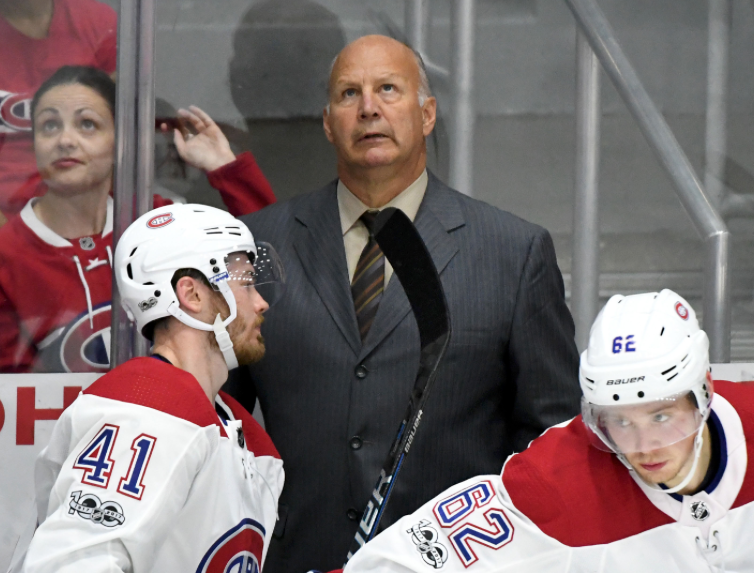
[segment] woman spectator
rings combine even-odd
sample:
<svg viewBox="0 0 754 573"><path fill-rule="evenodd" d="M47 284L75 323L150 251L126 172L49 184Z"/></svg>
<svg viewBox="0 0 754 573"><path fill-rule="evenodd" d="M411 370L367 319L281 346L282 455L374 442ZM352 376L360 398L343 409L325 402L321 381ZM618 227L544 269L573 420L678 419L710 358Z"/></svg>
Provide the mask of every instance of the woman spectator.
<svg viewBox="0 0 754 573"><path fill-rule="evenodd" d="M43 192L28 201L19 214L0 229L0 372L60 372L103 371L108 369L112 272L112 199L115 84L105 72L89 67L65 66L40 86L31 103L34 149ZM180 156L191 165L207 172L210 183L218 189L232 212L251 212L275 201L273 193L250 153L234 156L225 137L212 119L197 107L178 112L196 133L185 137L175 129L175 143ZM171 201L156 197L156 207Z"/></svg>
<svg viewBox="0 0 754 573"><path fill-rule="evenodd" d="M0 118L0 212L7 217L18 212L40 188L32 144L30 105L32 96L44 81L63 65L82 65L95 67L110 75L114 74L116 67L116 44L117 20L115 11L106 4L93 0L0 0Z"/></svg>

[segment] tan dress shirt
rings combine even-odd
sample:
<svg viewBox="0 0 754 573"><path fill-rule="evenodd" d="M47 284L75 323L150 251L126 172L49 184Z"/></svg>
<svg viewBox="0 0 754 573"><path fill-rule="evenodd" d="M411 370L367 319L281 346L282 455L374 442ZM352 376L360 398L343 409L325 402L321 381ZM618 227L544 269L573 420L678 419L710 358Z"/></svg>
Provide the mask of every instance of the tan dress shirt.
<svg viewBox="0 0 754 573"><path fill-rule="evenodd" d="M342 230L349 277L349 281L352 281L359 258L368 241L369 236L366 227L359 219L369 208L359 199L339 180L337 187L337 197ZM428 180L427 172L425 169L420 176L408 187L379 210L389 207L400 208L413 222L415 218L425 194ZM393 269L389 262L385 259L385 285L387 285L393 273Z"/></svg>

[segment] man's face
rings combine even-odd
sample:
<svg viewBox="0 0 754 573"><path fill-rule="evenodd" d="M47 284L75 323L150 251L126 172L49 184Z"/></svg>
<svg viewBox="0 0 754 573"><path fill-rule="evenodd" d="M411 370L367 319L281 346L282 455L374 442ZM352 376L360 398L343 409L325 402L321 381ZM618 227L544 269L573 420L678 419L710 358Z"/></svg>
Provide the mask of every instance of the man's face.
<svg viewBox="0 0 754 573"><path fill-rule="evenodd" d="M237 307L237 317L229 324L227 329L233 343L233 349L240 365L245 365L257 362L264 356L265 350L264 340L261 334L261 326L264 319L262 314L270 307L254 286L254 270L245 251L228 255L227 266L229 277L228 283L235 298ZM226 301L216 292L216 306L213 310L214 314L220 313L223 318L228 317L229 311ZM217 345L214 334L210 334L210 341Z"/></svg>
<svg viewBox="0 0 754 573"><path fill-rule="evenodd" d="M656 485L661 483L671 487L681 483L691 469L693 464L694 440L696 436L692 435L671 446L645 453L641 452L625 455L628 461L637 473L645 482Z"/></svg>
<svg viewBox="0 0 754 573"><path fill-rule="evenodd" d="M605 429L619 450L625 452L626 459L645 482L652 484L664 484L670 487L681 482L690 470L694 459L694 441L700 420L699 411L686 396L666 404L656 403L626 407L618 410L605 417Z"/></svg>
<svg viewBox="0 0 754 573"><path fill-rule="evenodd" d="M419 68L411 51L400 42L381 36L367 36L352 43L341 52L331 73L329 109L324 111L324 127L327 138L336 148L339 164L347 168L376 168L390 166L414 165L418 162L425 162L425 138L432 131L435 121L436 103L434 98L428 97L423 105L419 105L418 92L420 83Z"/></svg>

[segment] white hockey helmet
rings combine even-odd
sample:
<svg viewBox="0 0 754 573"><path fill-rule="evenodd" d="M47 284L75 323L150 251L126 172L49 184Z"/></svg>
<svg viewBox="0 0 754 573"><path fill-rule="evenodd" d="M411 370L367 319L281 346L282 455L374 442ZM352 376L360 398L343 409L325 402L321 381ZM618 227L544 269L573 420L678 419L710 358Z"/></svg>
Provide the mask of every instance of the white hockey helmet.
<svg viewBox="0 0 754 573"><path fill-rule="evenodd" d="M284 276L282 265L273 248L265 243L256 243L247 226L225 211L208 206L192 204L173 204L149 211L132 223L120 238L115 251L115 273L122 304L128 316L142 333L147 325L160 318L172 316L189 326L200 330L214 331L229 368L238 366L226 328L237 316L237 304L227 281L236 279L228 268L228 255L236 253L246 253L254 275L254 286L267 285L268 289L262 295L270 306L282 295ZM231 314L223 321L219 314L213 324L204 323L186 314L180 306L171 282L178 269L196 269L206 277L212 287L223 295Z"/></svg>
<svg viewBox="0 0 754 573"><path fill-rule="evenodd" d="M629 418L643 405L655 405L658 409L689 398L693 394L694 417L655 425L648 429L657 448L671 445L695 433L699 434L708 416L714 390L706 377L709 371L708 340L706 333L700 329L694 311L684 299L669 289L659 292L628 296L614 295L599 314L591 329L588 349L581 354L579 377L583 393L582 416L587 426L606 448L618 454L628 454L646 447L647 441L616 440L616 431L611 435L609 421L619 419L624 426L634 425ZM641 410L652 413L651 406Z"/></svg>

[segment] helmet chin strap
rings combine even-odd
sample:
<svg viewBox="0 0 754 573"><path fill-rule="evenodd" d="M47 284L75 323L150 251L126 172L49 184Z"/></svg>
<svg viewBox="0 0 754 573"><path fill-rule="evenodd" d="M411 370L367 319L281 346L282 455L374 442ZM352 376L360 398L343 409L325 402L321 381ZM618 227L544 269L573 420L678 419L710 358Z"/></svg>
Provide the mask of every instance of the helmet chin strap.
<svg viewBox="0 0 754 573"><path fill-rule="evenodd" d="M237 317L237 307L234 295L226 281L216 283L219 290L228 304L230 311L229 317L223 321L219 313L216 316L213 324L209 324L201 321L189 315L181 309L177 302L172 303L167 310L168 313L184 324L198 330L214 332L218 345L226 363L228 371L238 367L238 361L234 351L232 341L226 327Z"/></svg>
<svg viewBox="0 0 754 573"><path fill-rule="evenodd" d="M225 360L228 370L231 370L238 367L238 361L233 348L233 344L229 334L223 322L219 313L218 312L213 325L213 330L220 350Z"/></svg>

